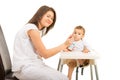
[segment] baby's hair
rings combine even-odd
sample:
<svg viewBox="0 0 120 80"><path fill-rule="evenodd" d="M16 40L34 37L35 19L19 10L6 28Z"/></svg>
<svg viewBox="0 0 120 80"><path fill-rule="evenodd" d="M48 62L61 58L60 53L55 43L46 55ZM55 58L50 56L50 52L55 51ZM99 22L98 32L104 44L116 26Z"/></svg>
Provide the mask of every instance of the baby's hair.
<svg viewBox="0 0 120 80"><path fill-rule="evenodd" d="M84 35L85 33L85 28L83 26L79 25L80 26L76 26L75 29L79 29L83 30Z"/></svg>

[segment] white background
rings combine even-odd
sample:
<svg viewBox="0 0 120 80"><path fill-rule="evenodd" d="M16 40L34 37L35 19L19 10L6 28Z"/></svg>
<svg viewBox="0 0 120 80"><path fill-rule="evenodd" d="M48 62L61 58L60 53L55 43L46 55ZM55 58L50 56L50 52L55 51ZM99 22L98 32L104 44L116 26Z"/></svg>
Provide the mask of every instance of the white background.
<svg viewBox="0 0 120 80"><path fill-rule="evenodd" d="M87 41L92 47L94 49L99 53L101 54L100 59L97 60L98 71L99 77L100 80L118 80L120 79L119 74L120 70L119 59L120 50L119 52L120 38L119 39L120 30L119 32L120 21L120 8L119 10L120 5L119 0L0 0L0 24L2 27L7 43L11 58L12 60L14 38L17 31L25 24L26 24L38 9L39 7L43 5L47 5L52 7L56 10L57 16L57 21L55 25L55 28L51 30L48 35L43 38L43 42L44 42L47 48L50 48L58 45L64 42L68 36L72 33L74 27L78 25L81 25L85 27L86 31L85 39L87 40ZM57 69L57 66L59 58L59 54L56 55L48 59L44 60L48 65L56 69ZM79 73L79 80L90 80L89 77L89 67L86 67L83 77L82 75L81 77ZM63 71L63 73L67 75L67 67L65 64ZM72 80L75 80L75 72L74 72Z"/></svg>

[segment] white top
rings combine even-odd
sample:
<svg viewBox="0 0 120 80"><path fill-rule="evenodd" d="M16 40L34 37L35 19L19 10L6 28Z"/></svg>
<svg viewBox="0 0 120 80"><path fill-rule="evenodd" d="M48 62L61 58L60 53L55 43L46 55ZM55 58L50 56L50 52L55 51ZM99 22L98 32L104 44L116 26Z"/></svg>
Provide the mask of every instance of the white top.
<svg viewBox="0 0 120 80"><path fill-rule="evenodd" d="M86 45L86 47L89 51L90 50L91 50L90 46L87 44L85 40L78 40L80 41L75 41L67 48L73 51L82 51Z"/></svg>
<svg viewBox="0 0 120 80"><path fill-rule="evenodd" d="M15 71L19 71L22 67L23 66L27 63L29 63L30 61L30 63L34 61L38 61L41 60L41 57L35 52L32 44L28 35L27 36L27 31L31 29L35 29L38 30L37 26L33 24L26 24L17 34L15 38L14 45L13 61L12 70Z"/></svg>

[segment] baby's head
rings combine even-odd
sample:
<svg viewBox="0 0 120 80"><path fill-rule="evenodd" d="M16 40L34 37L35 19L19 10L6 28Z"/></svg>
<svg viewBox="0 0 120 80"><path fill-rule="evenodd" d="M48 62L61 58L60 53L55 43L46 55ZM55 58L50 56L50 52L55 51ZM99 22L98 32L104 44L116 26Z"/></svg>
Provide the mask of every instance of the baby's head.
<svg viewBox="0 0 120 80"><path fill-rule="evenodd" d="M80 24L78 27L77 25L74 29L74 30L73 34L72 34L75 41L77 41L82 40L85 34L85 31L84 26L83 28Z"/></svg>

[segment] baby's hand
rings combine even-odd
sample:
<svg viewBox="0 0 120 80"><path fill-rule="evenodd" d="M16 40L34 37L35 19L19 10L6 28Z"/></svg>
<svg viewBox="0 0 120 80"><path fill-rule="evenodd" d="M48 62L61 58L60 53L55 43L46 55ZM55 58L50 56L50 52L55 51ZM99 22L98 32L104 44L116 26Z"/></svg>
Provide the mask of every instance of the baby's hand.
<svg viewBox="0 0 120 80"><path fill-rule="evenodd" d="M87 53L91 51L87 49L86 46L85 46L82 52L85 53Z"/></svg>
<svg viewBox="0 0 120 80"><path fill-rule="evenodd" d="M87 49L85 49L81 52L86 53L91 52Z"/></svg>

